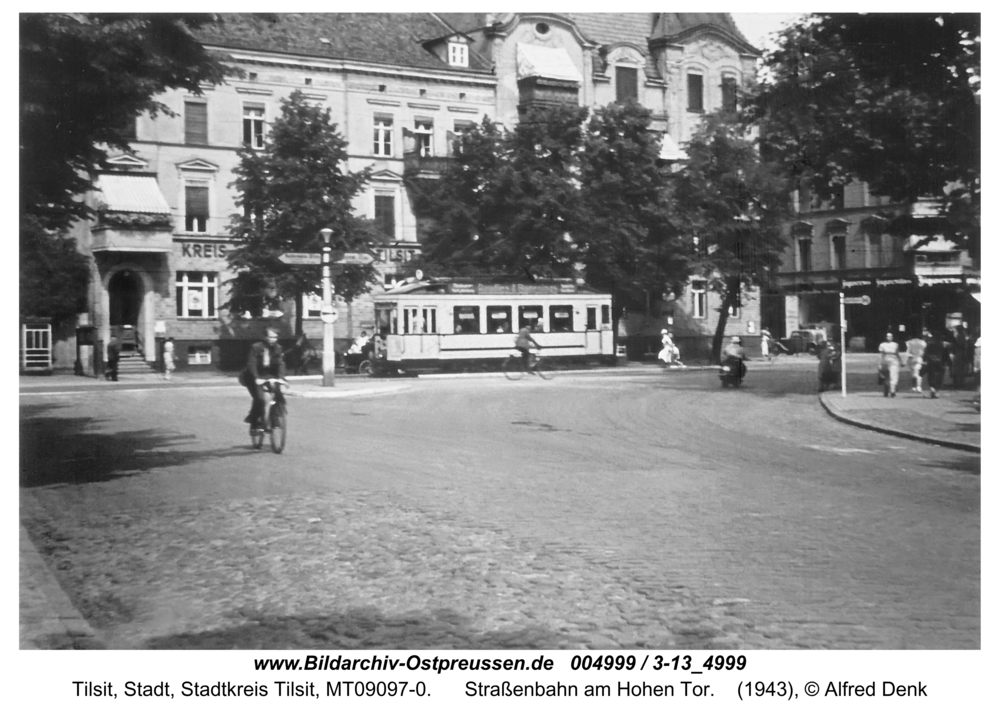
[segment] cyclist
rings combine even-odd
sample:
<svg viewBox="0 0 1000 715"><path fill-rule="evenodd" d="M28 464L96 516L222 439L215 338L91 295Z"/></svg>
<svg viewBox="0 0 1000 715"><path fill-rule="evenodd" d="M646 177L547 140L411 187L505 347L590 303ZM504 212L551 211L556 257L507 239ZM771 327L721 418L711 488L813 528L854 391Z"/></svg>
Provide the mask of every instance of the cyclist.
<svg viewBox="0 0 1000 715"><path fill-rule="evenodd" d="M521 352L523 365L526 372L533 372L533 364L530 360L530 351L532 347L540 350L541 346L534 339L532 335L532 330L541 330L541 322L537 321L533 328L530 323L526 324L519 332L515 341L515 347Z"/></svg>
<svg viewBox="0 0 1000 715"><path fill-rule="evenodd" d="M285 366L283 352L278 342L278 333L273 327L266 330L266 340L254 343L250 350L246 367L240 374L239 381L249 392L253 400L250 412L244 421L250 424L252 429L259 429L264 413L265 401L262 387L268 378L285 379ZM275 400L282 400L280 389L275 392Z"/></svg>
<svg viewBox="0 0 1000 715"><path fill-rule="evenodd" d="M721 364L725 365L730 363L731 367L738 368L739 379L743 379L746 374L746 368L745 364L746 354L745 350L742 346L742 342L740 336L733 336L728 344L723 350L723 354Z"/></svg>

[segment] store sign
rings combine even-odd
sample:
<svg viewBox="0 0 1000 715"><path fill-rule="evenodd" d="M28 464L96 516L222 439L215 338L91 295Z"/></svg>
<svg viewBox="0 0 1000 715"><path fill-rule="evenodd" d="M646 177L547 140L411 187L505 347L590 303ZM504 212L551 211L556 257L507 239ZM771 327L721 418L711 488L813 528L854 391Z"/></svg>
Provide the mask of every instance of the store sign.
<svg viewBox="0 0 1000 715"><path fill-rule="evenodd" d="M200 258L225 258L230 248L229 244L217 243L207 243L181 242L182 257L191 258L195 257Z"/></svg>

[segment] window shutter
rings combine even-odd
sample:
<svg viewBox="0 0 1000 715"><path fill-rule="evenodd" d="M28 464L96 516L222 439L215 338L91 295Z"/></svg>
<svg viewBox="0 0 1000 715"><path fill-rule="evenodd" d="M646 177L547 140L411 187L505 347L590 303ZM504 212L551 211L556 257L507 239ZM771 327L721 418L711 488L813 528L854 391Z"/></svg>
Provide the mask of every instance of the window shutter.
<svg viewBox="0 0 1000 715"><path fill-rule="evenodd" d="M204 145L208 143L207 128L207 104L203 103L187 102L185 105L185 142L188 144L197 144Z"/></svg>

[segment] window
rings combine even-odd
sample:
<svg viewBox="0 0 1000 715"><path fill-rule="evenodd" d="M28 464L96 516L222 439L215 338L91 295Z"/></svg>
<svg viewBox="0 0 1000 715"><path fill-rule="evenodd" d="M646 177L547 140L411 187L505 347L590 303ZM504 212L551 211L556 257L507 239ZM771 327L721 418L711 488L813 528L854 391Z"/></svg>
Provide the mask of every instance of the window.
<svg viewBox="0 0 1000 715"><path fill-rule="evenodd" d="M603 326L611 327L611 314L609 305L601 305L601 321Z"/></svg>
<svg viewBox="0 0 1000 715"><path fill-rule="evenodd" d="M621 104L629 102L638 102L638 69L631 67L615 67L616 101Z"/></svg>
<svg viewBox="0 0 1000 715"><path fill-rule="evenodd" d="M436 317L436 307L421 307L411 306L403 308L403 334L433 334L437 332Z"/></svg>
<svg viewBox="0 0 1000 715"><path fill-rule="evenodd" d="M573 332L573 311L572 306L566 305L560 306L550 306L548 323L549 327L549 332Z"/></svg>
<svg viewBox="0 0 1000 715"><path fill-rule="evenodd" d="M374 198L375 220L376 228L385 236L390 239L395 239L395 197L392 195L376 194Z"/></svg>
<svg viewBox="0 0 1000 715"><path fill-rule="evenodd" d="M185 114L184 118L185 134L185 144L208 145L207 120L207 104L203 102L185 102Z"/></svg>
<svg viewBox="0 0 1000 715"><path fill-rule="evenodd" d="M197 318L215 318L217 313L217 300L218 274L214 272L182 272L176 273L176 313L178 317Z"/></svg>
<svg viewBox="0 0 1000 715"><path fill-rule="evenodd" d="M480 332L479 311L479 306L456 306L454 309L454 330L455 334L470 333L478 334Z"/></svg>
<svg viewBox="0 0 1000 715"><path fill-rule="evenodd" d="M597 310L596 306L588 306L586 312L586 330L597 330Z"/></svg>
<svg viewBox="0 0 1000 715"><path fill-rule="evenodd" d="M798 241L800 263L799 264L799 270L802 272L812 272L811 247L812 242L810 238L800 238Z"/></svg>
<svg viewBox="0 0 1000 715"><path fill-rule="evenodd" d="M468 49L465 44L457 42L449 42L449 63L451 66L464 67L468 67Z"/></svg>
<svg viewBox="0 0 1000 715"><path fill-rule="evenodd" d="M729 76L723 77L721 86L722 92L722 108L724 112L734 113L738 110L737 89L737 81L735 77Z"/></svg>
<svg viewBox="0 0 1000 715"><path fill-rule="evenodd" d="M186 185L185 190L185 231L193 233L207 233L207 223L209 215L209 189L207 185Z"/></svg>
<svg viewBox="0 0 1000 715"><path fill-rule="evenodd" d="M870 258L870 263L869 267L883 267L883 257L882 236L879 234L869 234Z"/></svg>
<svg viewBox="0 0 1000 715"><path fill-rule="evenodd" d="M703 77L698 74L687 74L688 111L696 112L700 112L704 111L703 96Z"/></svg>
<svg viewBox="0 0 1000 715"><path fill-rule="evenodd" d="M541 306L519 306L518 311L518 327L522 328L528 325L534 326L538 322L542 321L543 315L543 310Z"/></svg>
<svg viewBox="0 0 1000 715"><path fill-rule="evenodd" d="M264 147L265 115L265 109L264 105L258 104L244 104L243 109L243 143L255 149L260 149Z"/></svg>
<svg viewBox="0 0 1000 715"><path fill-rule="evenodd" d="M130 115L122 120L121 124L117 126L118 133L121 139L128 142L137 140L137 117Z"/></svg>
<svg viewBox="0 0 1000 715"><path fill-rule="evenodd" d="M391 117L383 116L376 116L374 123L374 144L373 153L377 156L392 156L393 151L392 142L392 131L393 121Z"/></svg>
<svg viewBox="0 0 1000 715"><path fill-rule="evenodd" d="M467 120L454 120L454 133L449 133L449 150L457 153L461 153L461 135L472 130L476 127L475 123Z"/></svg>
<svg viewBox="0 0 1000 715"><path fill-rule="evenodd" d="M707 316L707 285L705 280L696 280L691 282L692 306L692 316L696 319L705 319Z"/></svg>
<svg viewBox="0 0 1000 715"><path fill-rule="evenodd" d="M193 346L188 348L188 359L187 361L189 365L207 365L211 364L211 348L207 346Z"/></svg>
<svg viewBox="0 0 1000 715"><path fill-rule="evenodd" d="M741 308L739 304L733 305L728 308L728 314L729 318L738 320L740 317L740 312Z"/></svg>
<svg viewBox="0 0 1000 715"><path fill-rule="evenodd" d="M847 268L846 249L846 236L840 235L832 236L832 249L833 263L832 268L836 270L842 270Z"/></svg>
<svg viewBox="0 0 1000 715"><path fill-rule="evenodd" d="M488 306L486 309L487 322L486 320L486 333L512 333L512 310L510 306Z"/></svg>
<svg viewBox="0 0 1000 715"><path fill-rule="evenodd" d="M416 142L416 149L419 156L424 157L428 157L433 156L433 122L429 119L416 119L414 134Z"/></svg>

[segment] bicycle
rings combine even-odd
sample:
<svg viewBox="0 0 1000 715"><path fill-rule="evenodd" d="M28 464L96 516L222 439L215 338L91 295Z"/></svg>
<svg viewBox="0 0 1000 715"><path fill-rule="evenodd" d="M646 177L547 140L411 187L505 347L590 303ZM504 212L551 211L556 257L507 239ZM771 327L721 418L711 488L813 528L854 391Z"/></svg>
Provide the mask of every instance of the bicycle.
<svg viewBox="0 0 1000 715"><path fill-rule="evenodd" d="M290 386L286 381L273 378L269 378L264 381L262 387L265 397L265 410L262 422L264 426L251 426L250 431L252 446L256 449L261 449L265 434L269 434L272 451L277 454L281 453L285 447L287 432L287 406L282 388Z"/></svg>
<svg viewBox="0 0 1000 715"><path fill-rule="evenodd" d="M514 351L506 358L503 364L503 371L506 378L513 381L519 380L523 377L525 373L534 373L544 380L550 380L553 376L549 369L547 361L539 355L538 350L530 350L529 352L534 358L533 364L525 371L524 359L520 351Z"/></svg>

